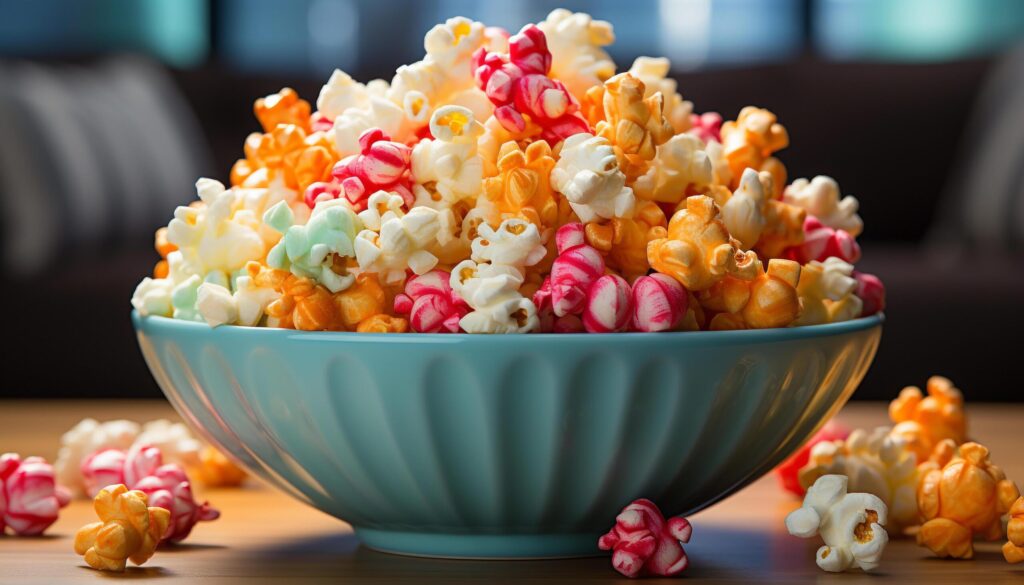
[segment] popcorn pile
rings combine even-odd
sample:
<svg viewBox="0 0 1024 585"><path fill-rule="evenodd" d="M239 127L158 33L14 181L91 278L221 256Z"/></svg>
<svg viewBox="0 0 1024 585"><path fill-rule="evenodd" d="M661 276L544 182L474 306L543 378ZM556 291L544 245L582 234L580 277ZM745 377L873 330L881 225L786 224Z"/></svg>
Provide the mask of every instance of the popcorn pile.
<svg viewBox="0 0 1024 585"><path fill-rule="evenodd" d="M641 56L622 74L603 48L615 40L611 24L561 9L514 34L457 16L427 32L424 59L399 68L392 80L361 83L336 70L313 106L289 88L256 101L255 114L263 129L245 139L244 155L230 171L230 188L210 178L197 181L198 202L177 208L169 225L156 233L156 247L162 259L137 288L131 302L139 313L208 323L365 332L461 332L472 333L595 332L747 329L830 323L876 313L884 308L884 288L877 278L853 269L861 253L855 238L863 231L857 201L826 176L788 182L786 169L775 154L789 144L788 133L769 110L749 106L728 122L716 113L695 114L670 77L668 60Z"/></svg>
<svg viewBox="0 0 1024 585"><path fill-rule="evenodd" d="M827 544L819 550L818 563L825 571L843 571L856 566L868 571L876 567L888 538L887 529L897 536L914 532L917 543L942 558L971 559L974 553L973 542L977 537L991 541L1007 539L1003 547L1004 558L1011 563L1024 562L1024 500L1016 484L990 459L987 447L968 440L963 395L948 378L933 376L928 381L925 395L917 386L908 386L890 403L889 414L895 426L848 431L831 422L796 454L776 470L783 488L798 496L806 495L803 506L786 518L787 529L796 536L809 537L819 532ZM863 493L847 494L847 489Z"/></svg>

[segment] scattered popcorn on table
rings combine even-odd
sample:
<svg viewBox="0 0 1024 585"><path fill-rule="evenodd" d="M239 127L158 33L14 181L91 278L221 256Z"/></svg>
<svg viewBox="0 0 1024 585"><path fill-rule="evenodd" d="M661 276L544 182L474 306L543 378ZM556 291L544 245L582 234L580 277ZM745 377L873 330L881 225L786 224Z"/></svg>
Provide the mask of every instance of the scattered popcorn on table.
<svg viewBox="0 0 1024 585"><path fill-rule="evenodd" d="M921 475L917 489L917 503L923 522L917 534L917 543L929 549L939 557L970 559L974 553L972 541L976 536L992 541L1004 538L1002 516L1008 513L1020 494L1017 485L1006 477L1002 469L989 462L989 449L977 443L968 442L957 447L951 439L945 439L937 444L930 459L919 467Z"/></svg>
<svg viewBox="0 0 1024 585"><path fill-rule="evenodd" d="M17 536L33 536L40 535L57 520L60 509L68 504L71 498L70 492L56 483L54 468L42 457L29 457L23 460L15 453L0 454L0 538L8 527Z"/></svg>
<svg viewBox="0 0 1024 585"><path fill-rule="evenodd" d="M92 497L87 492L82 473L82 463L93 453L106 449L128 450L135 441L141 431L140 424L126 420L115 420L102 422L86 417L62 435L60 448L54 465L57 483L67 489L73 497Z"/></svg>
<svg viewBox="0 0 1024 585"><path fill-rule="evenodd" d="M187 537L196 522L213 520L219 517L219 512L205 503L199 504L194 500L189 479L182 465L175 463L165 463L160 449L153 446L137 443L126 452L115 449L107 449L95 453L85 460L82 465L89 493L98 495L105 486L123 484L147 494L149 501L153 506L165 508L171 512L170 523L162 537L171 541L179 541Z"/></svg>
<svg viewBox="0 0 1024 585"><path fill-rule="evenodd" d="M674 517L666 520L657 506L649 500L638 499L623 509L617 517L615 526L598 540L598 547L602 550L612 550L612 567L628 578L644 576L665 577L678 575L689 566L689 560L682 545L689 542L692 532L692 525L683 517Z"/></svg>
<svg viewBox="0 0 1024 585"><path fill-rule="evenodd" d="M789 514L784 521L791 535L806 538L820 535L825 544L817 550L816 561L819 567L828 572L841 572L856 567L868 572L877 568L889 537L885 529L888 512L885 503L876 496L866 493L848 493L846 476L841 475L823 475L809 487L802 507Z"/></svg>
<svg viewBox="0 0 1024 585"><path fill-rule="evenodd" d="M198 201L175 210L175 218L155 235L158 263L131 296L137 313L204 322L211 326L263 326L315 331L457 333L687 331L798 326L843 321L882 312L886 293L879 278L854 269L861 252L856 240L863 229L856 198L843 195L834 179L823 176L787 182L787 169L776 155L790 144L790 134L772 111L748 105L731 121L714 112L694 113L665 58L639 57L621 73L607 50L616 38L610 23L558 8L538 24L528 24L515 34L462 17L449 18L426 32L422 59L398 68L392 78L361 82L336 69L319 92L314 106L289 87L257 100L253 109L259 128L244 139L243 155L230 170L230 188L208 178L197 182ZM529 223L530 255L517 265L499 257L515 246L499 234L508 220ZM579 244L558 246L555 234L568 225L579 226Z"/></svg>
<svg viewBox="0 0 1024 585"><path fill-rule="evenodd" d="M1007 562L1013 564L1024 562L1024 497L1019 497L1013 504L1009 511L1010 518L1007 527L1007 536L1008 540L1002 548L1003 555Z"/></svg>
<svg viewBox="0 0 1024 585"><path fill-rule="evenodd" d="M887 427L880 427L869 432L862 429L855 430L845 439L819 442L811 448L807 463L797 472L800 486L806 489L824 475L841 475L847 477L849 489L870 494L885 502L889 515L888 527L897 531L918 524L918 517L915 492L917 485L917 459L900 438L891 436Z"/></svg>
<svg viewBox="0 0 1024 585"><path fill-rule="evenodd" d="M148 506L148 496L140 491L129 491L124 484L106 486L94 497L94 509L100 520L82 527L74 537L74 551L81 556L90 567L99 570L123 572L129 559L136 565L142 565L152 557L158 544L170 526L170 512L164 508Z"/></svg>

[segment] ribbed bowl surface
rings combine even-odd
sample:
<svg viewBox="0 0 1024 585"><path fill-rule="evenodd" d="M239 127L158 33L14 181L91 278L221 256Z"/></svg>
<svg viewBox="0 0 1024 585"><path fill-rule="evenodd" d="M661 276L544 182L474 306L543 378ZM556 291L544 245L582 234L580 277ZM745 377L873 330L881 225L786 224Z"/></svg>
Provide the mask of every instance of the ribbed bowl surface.
<svg viewBox="0 0 1024 585"><path fill-rule="evenodd" d="M837 324L778 330L657 334L489 336L314 333L264 328L224 327L133 315L140 345L153 375L178 412L203 436L253 472L310 505L351 523L368 546L413 554L486 557L565 556L595 552L597 536L609 528L621 507L638 497L651 498L669 515L692 513L722 499L772 469L845 403L867 371L881 338L881 316Z"/></svg>

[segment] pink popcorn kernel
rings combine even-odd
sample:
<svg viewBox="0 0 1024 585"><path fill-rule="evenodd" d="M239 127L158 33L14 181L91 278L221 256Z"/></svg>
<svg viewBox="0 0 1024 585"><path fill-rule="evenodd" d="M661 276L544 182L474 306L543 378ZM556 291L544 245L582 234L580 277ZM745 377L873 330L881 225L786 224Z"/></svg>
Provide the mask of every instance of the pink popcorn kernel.
<svg viewBox="0 0 1024 585"><path fill-rule="evenodd" d="M721 127L723 120L721 115L716 112L708 112L701 114L690 114L691 129L687 132L694 135L706 143L712 141L721 142Z"/></svg>
<svg viewBox="0 0 1024 585"><path fill-rule="evenodd" d="M625 577L654 576L673 576L679 574L689 566L689 560L681 544L689 542L692 532L692 526L685 518L676 517L666 520L656 505L648 499L638 499L627 506L616 518L616 525L598 540L598 547L602 550L612 550L612 566Z"/></svg>
<svg viewBox="0 0 1024 585"><path fill-rule="evenodd" d="M684 318L688 309L689 300L686 289L675 279L664 274L657 273L639 277L633 284L631 293L632 299L632 330L646 332L668 331L676 328Z"/></svg>
<svg viewBox="0 0 1024 585"><path fill-rule="evenodd" d="M312 132L319 132L317 131L327 132L333 129L334 124L334 120L330 118L326 115L318 111L313 113L310 123Z"/></svg>
<svg viewBox="0 0 1024 585"><path fill-rule="evenodd" d="M14 534L21 536L31 536L40 535L57 520L60 508L66 506L71 498L70 493L62 487L56 485L54 469L46 460L40 457L29 457L23 460L16 453L6 453L0 456L0 536L8 526Z"/></svg>
<svg viewBox="0 0 1024 585"><path fill-rule="evenodd" d="M331 172L335 180L330 183L315 183L308 188L305 194L305 201L312 209L318 201L344 196L358 212L365 209L369 196L378 191L386 191L400 195L407 206L412 206L414 199L411 189L411 160L412 150L406 145L391 141L389 136L378 128L370 128L359 136L360 153L347 157L336 164Z"/></svg>
<svg viewBox="0 0 1024 585"><path fill-rule="evenodd" d="M552 61L544 33L531 23L509 39L509 54L490 53L483 46L473 54L474 76L478 86L496 107L494 116L508 132L519 133L526 131L528 121L540 127L542 138L553 144L575 134L590 131L589 125L579 112L579 103L561 82L547 77Z"/></svg>
<svg viewBox="0 0 1024 585"><path fill-rule="evenodd" d="M579 223L571 223L563 226L556 232L556 244L559 254L553 262L550 274L535 295L534 302L538 307L549 306L556 318L583 312L591 285L604 273L605 265L603 257L597 249L584 243L583 233L584 227Z"/></svg>
<svg viewBox="0 0 1024 585"><path fill-rule="evenodd" d="M861 317L873 315L885 309L885 287L881 280L876 276L871 274L854 271L852 276L858 281L856 296L862 300L863 306Z"/></svg>
<svg viewBox="0 0 1024 585"><path fill-rule="evenodd" d="M823 225L816 217L809 215L805 218L804 227L805 236L803 244L787 249L784 253L785 257L804 264L811 261L823 261L830 257L836 257L848 263L854 263L860 259L861 250L859 245L850 233L842 229L836 229Z"/></svg>
<svg viewBox="0 0 1024 585"><path fill-rule="evenodd" d="M197 522L215 520L220 516L220 512L212 507L207 502L197 503L193 495L190 483L183 469L174 463L157 467L135 484L134 488L147 494L150 506L165 508L171 512L171 520L162 539L174 542L179 542L187 537Z"/></svg>
<svg viewBox="0 0 1024 585"><path fill-rule="evenodd" d="M589 288L582 319L584 327L589 333L608 333L622 331L627 328L633 315L631 287L625 279L617 275L610 274L599 277Z"/></svg>
<svg viewBox="0 0 1024 585"><path fill-rule="evenodd" d="M179 464L164 464L160 449L150 445L135 445L127 452L115 449L105 449L92 454L82 463L82 471L89 494L93 495L108 485L124 484L131 489L143 491L149 498L149 505L166 509L172 514L164 539L177 543L186 538L197 522L213 520L219 517L219 512L204 501L201 505L195 501L187 474Z"/></svg>
<svg viewBox="0 0 1024 585"><path fill-rule="evenodd" d="M394 309L397 314L409 316L409 324L414 331L422 333L456 333L460 331L459 322L469 311L469 307L453 290L450 285L450 273L442 270L434 270L425 274L411 278L407 282L403 293L396 296L394 303Z"/></svg>

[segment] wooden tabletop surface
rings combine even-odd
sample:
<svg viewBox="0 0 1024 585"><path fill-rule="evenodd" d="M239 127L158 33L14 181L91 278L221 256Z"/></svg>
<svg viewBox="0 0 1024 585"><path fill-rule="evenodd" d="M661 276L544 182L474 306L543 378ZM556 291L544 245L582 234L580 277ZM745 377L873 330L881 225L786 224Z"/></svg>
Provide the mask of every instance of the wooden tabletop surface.
<svg viewBox="0 0 1024 585"><path fill-rule="evenodd" d="M252 480L242 489L206 490L198 493L223 511L219 521L198 525L185 544L161 550L145 566L130 568L124 575L104 574L88 569L72 549L72 537L79 526L94 520L89 501L73 501L43 538L0 537L0 583L58 584L96 583L102 579L153 579L158 583L224 583L228 584L376 582L463 583L525 580L536 583L627 581L612 570L607 557L543 561L457 561L402 557L362 548L347 525ZM999 551L1002 542L977 544L975 559L968 561L939 560L909 540L890 541L878 573L826 574L814 564L814 554L821 543L815 539L803 540L787 535L782 518L799 503L778 489L773 477L765 477L724 502L692 517L694 536L686 548L692 564L685 574L687 583L904 583L931 583L1024 584L1024 565L1006 565ZM0 402L0 450L54 458L61 433L83 417L145 419L176 416L165 402L85 401L55 402ZM969 404L970 435L991 448L994 461L1019 483L1024 483L1024 452L1020 434L1024 420L1024 406ZM870 427L886 423L886 405L879 403L848 405L839 418L850 427Z"/></svg>

